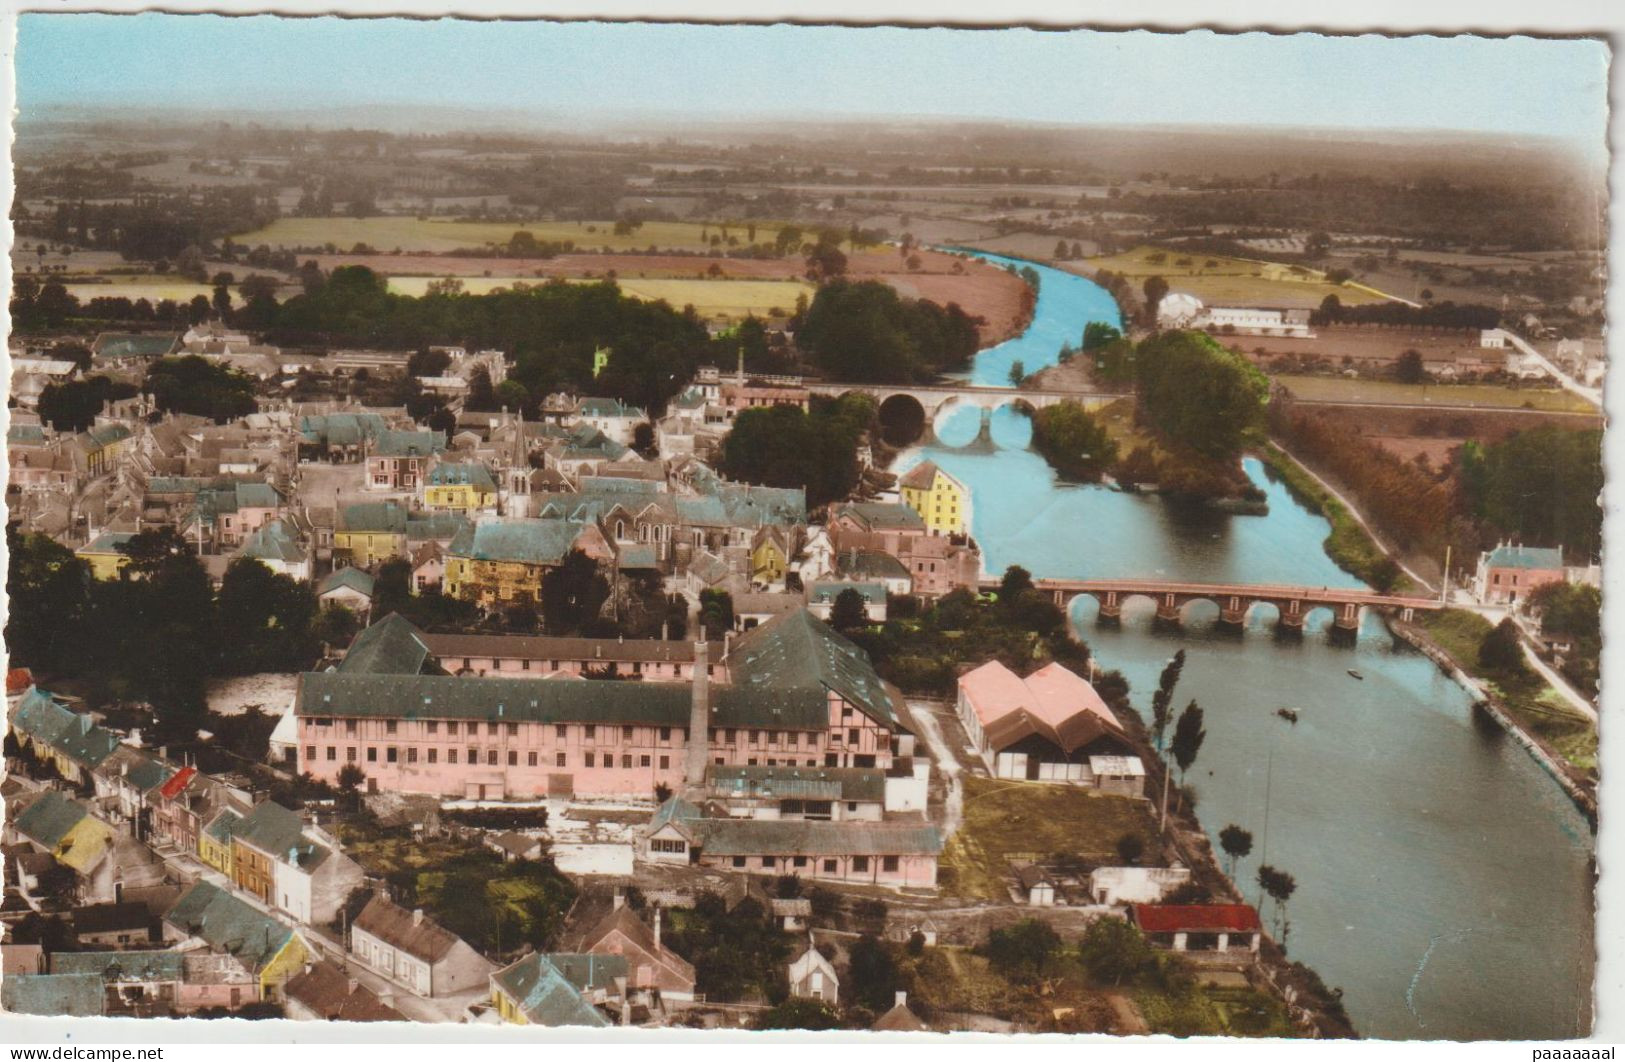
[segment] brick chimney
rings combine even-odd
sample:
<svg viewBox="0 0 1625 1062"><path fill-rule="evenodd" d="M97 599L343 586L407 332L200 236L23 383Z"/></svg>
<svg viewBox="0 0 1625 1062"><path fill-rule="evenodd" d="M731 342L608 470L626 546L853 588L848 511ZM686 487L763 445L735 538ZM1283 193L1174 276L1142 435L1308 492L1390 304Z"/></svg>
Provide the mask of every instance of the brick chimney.
<svg viewBox="0 0 1625 1062"><path fill-rule="evenodd" d="M708 675L708 644L702 640L694 642L694 662L691 689L691 710L688 734L686 781L692 786L703 783L709 752L710 697Z"/></svg>

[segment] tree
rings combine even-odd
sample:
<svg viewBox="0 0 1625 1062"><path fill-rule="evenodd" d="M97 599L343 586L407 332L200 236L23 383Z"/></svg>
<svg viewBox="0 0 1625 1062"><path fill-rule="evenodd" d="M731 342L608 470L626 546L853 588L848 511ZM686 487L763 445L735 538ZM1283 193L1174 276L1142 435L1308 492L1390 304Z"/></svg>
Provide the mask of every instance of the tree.
<svg viewBox="0 0 1625 1062"><path fill-rule="evenodd" d="M1195 761L1205 738L1203 726L1203 711L1196 701L1192 700L1178 718L1170 748L1180 769L1181 785L1183 784L1186 771Z"/></svg>
<svg viewBox="0 0 1625 1062"><path fill-rule="evenodd" d="M1185 652L1181 648L1167 664L1160 675L1158 688L1153 697L1152 713L1153 717L1152 732L1156 749L1159 754L1163 752L1167 726L1171 720L1171 698L1185 663Z"/></svg>
<svg viewBox="0 0 1625 1062"><path fill-rule="evenodd" d="M1028 570L1018 565L1010 565L1005 571L1001 579L999 593L999 600L1003 603L1013 603L1017 596L1025 591L1033 589L1031 574Z"/></svg>
<svg viewBox="0 0 1625 1062"><path fill-rule="evenodd" d="M1289 925L1286 913L1286 904L1297 888L1294 876L1265 863L1258 868L1257 880L1260 887L1274 902L1274 918L1278 935L1284 948Z"/></svg>
<svg viewBox="0 0 1625 1062"><path fill-rule="evenodd" d="M830 1030L841 1028L840 1015L823 1000L801 997L792 997L759 1015L753 1024L759 1030L783 1029Z"/></svg>
<svg viewBox="0 0 1625 1062"><path fill-rule="evenodd" d="M393 612L407 613L410 609L412 596L411 582L412 568L410 561L398 556L382 562L376 575L371 612L372 622L376 622Z"/></svg>
<svg viewBox="0 0 1625 1062"><path fill-rule="evenodd" d="M639 422L634 428L632 442L632 449L646 458L652 458L658 455L656 435L653 426L647 422Z"/></svg>
<svg viewBox="0 0 1625 1062"><path fill-rule="evenodd" d="M609 586L597 563L580 549L573 549L560 565L547 571L542 580L542 612L548 635L574 635L600 616L603 604L609 599Z"/></svg>
<svg viewBox="0 0 1625 1062"><path fill-rule="evenodd" d="M1132 866L1137 863L1144 851L1145 844L1142 836L1137 832L1128 832L1119 837L1116 843L1116 850L1119 858L1123 864Z"/></svg>
<svg viewBox="0 0 1625 1062"><path fill-rule="evenodd" d="M1219 836L1221 847L1229 861L1228 876L1234 877L1238 861L1246 857L1252 850L1253 837L1251 832L1231 823L1222 829Z"/></svg>
<svg viewBox="0 0 1625 1062"><path fill-rule="evenodd" d="M1086 324L1082 338L1081 349L1086 352L1092 352L1102 349L1123 338L1120 329L1104 322L1092 321Z"/></svg>
<svg viewBox="0 0 1625 1062"><path fill-rule="evenodd" d="M1155 955L1149 943L1138 928L1122 918L1107 916L1092 920L1079 943L1079 957L1094 979L1117 986L1133 982L1154 965Z"/></svg>
<svg viewBox="0 0 1625 1062"><path fill-rule="evenodd" d="M1038 410L1033 417L1032 446L1056 471L1063 479L1074 482L1096 482L1117 461L1118 446L1102 424L1079 403L1066 401Z"/></svg>
<svg viewBox="0 0 1625 1062"><path fill-rule="evenodd" d="M983 948L991 967L1013 980L1031 980L1041 975L1049 969L1061 947L1061 939L1054 929L1046 922L1035 919L1025 919L1012 926L990 931Z"/></svg>
<svg viewBox="0 0 1625 1062"><path fill-rule="evenodd" d="M1008 378L1012 386L1020 386L1026 377L1026 374L1023 361L1019 359L1012 361L1008 371Z"/></svg>
<svg viewBox="0 0 1625 1062"><path fill-rule="evenodd" d="M1169 286L1165 278L1158 275L1148 276L1143 283L1142 288L1146 304L1146 316L1149 323L1154 324L1157 319L1157 314L1160 302L1168 292Z"/></svg>
<svg viewBox="0 0 1625 1062"><path fill-rule="evenodd" d="M894 1005L895 994L901 983L896 963L886 944L871 934L864 934L849 948L848 984L854 999L860 1004L879 1013Z"/></svg>
<svg viewBox="0 0 1625 1062"><path fill-rule="evenodd" d="M1140 343L1134 354L1134 374L1140 415L1166 442L1202 457L1231 462L1250 440L1261 436L1265 427L1265 407L1270 387L1268 378L1247 360L1203 333L1171 330Z"/></svg>
<svg viewBox="0 0 1625 1062"><path fill-rule="evenodd" d="M340 770L337 776L337 785L341 792L353 796L367 781L367 776L360 766L354 763L346 763Z"/></svg>
<svg viewBox="0 0 1625 1062"><path fill-rule="evenodd" d="M1508 673L1523 672L1526 667L1524 660L1521 635L1514 620L1509 615L1501 621L1484 639L1479 648L1478 661L1481 666L1490 671Z"/></svg>
<svg viewBox="0 0 1625 1062"><path fill-rule="evenodd" d="M1394 373L1397 381L1406 384L1419 384L1428 379L1422 356L1419 352L1413 349L1407 349L1396 360L1394 364Z"/></svg>
<svg viewBox="0 0 1625 1062"><path fill-rule="evenodd" d="M732 596L728 591L719 589L705 589L700 592L700 622L707 638L713 640L722 640L725 634L733 629L735 618Z"/></svg>
<svg viewBox="0 0 1625 1062"><path fill-rule="evenodd" d="M854 588L847 588L840 591L835 600L831 614L831 624L835 629L843 631L868 625L869 619L865 597Z"/></svg>
<svg viewBox="0 0 1625 1062"><path fill-rule="evenodd" d="M58 432L73 433L83 431L92 426L108 401L130 397L138 393L138 387L101 374L58 384L47 384L39 396L38 411L41 419Z"/></svg>

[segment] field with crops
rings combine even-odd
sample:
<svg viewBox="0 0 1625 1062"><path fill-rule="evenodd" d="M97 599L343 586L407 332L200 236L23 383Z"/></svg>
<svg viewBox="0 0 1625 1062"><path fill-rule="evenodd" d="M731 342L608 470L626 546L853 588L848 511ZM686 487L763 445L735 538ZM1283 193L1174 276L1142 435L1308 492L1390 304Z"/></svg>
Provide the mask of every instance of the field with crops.
<svg viewBox="0 0 1625 1062"><path fill-rule="evenodd" d="M265 245L275 248L332 246L341 252L362 243L381 252L440 252L505 244L519 231L527 232L539 243L571 242L578 248L619 252L647 250L696 252L750 245L752 228L744 223L726 225L683 222L648 221L629 234L616 235L613 221L488 222L402 216L384 216L359 219L340 217L283 217L261 229L234 236L234 241L251 246ZM754 242L771 244L777 235L778 225L755 224Z"/></svg>
<svg viewBox="0 0 1625 1062"><path fill-rule="evenodd" d="M1138 287L1147 278L1160 275L1168 282L1170 291L1192 294L1210 306L1262 306L1274 308L1317 308L1328 294L1335 294L1345 306L1388 301L1388 295L1357 284L1336 285L1326 282L1324 273L1308 267L1142 245L1124 253L1087 259L1086 265L1090 271L1104 269L1126 276Z"/></svg>
<svg viewBox="0 0 1625 1062"><path fill-rule="evenodd" d="M1354 379L1343 377L1281 374L1271 377L1302 401L1315 401L1410 405L1469 406L1487 408L1526 408L1551 412L1596 412L1595 407L1582 398L1564 390L1552 388L1515 387L1491 384L1404 384L1387 380Z"/></svg>
<svg viewBox="0 0 1625 1062"><path fill-rule="evenodd" d="M709 317L782 316L793 312L798 297L804 294L810 298L815 289L809 282L799 280L653 279L621 277L617 282L623 292L629 296L649 301L664 300L678 309L691 304L700 315ZM532 276L458 277L465 293L482 294L520 284L539 285L548 281ZM438 278L393 276L388 281L390 291L420 298Z"/></svg>
<svg viewBox="0 0 1625 1062"><path fill-rule="evenodd" d="M166 279L117 278L107 283L65 283L67 291L84 303L98 297L144 299L154 304L166 299L184 303L199 295L212 300L214 289L208 285L182 280ZM241 305L242 301L234 286L231 290L234 304Z"/></svg>

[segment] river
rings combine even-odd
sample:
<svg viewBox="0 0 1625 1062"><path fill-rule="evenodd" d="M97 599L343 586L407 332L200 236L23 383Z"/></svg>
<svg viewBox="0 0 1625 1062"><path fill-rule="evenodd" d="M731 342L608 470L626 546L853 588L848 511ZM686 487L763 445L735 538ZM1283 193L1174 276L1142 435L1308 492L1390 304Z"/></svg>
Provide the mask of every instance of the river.
<svg viewBox="0 0 1625 1062"><path fill-rule="evenodd" d="M1255 868L1266 859L1298 880L1290 906L1289 953L1344 990L1345 1005L1362 1035L1381 1038L1546 1039L1577 1036L1589 1028L1593 953L1592 833L1560 789L1520 747L1472 714L1468 696L1424 657L1394 640L1377 616L1369 617L1352 647L1333 647L1326 635L1329 613L1311 614L1301 643L1276 642L1269 609L1256 609L1240 637L1216 628L1216 607L1195 603L1180 634L1153 633L1149 600L1129 601L1120 630L1098 627L1091 598L1074 603L1073 622L1105 667L1123 670L1143 714L1164 662L1181 646L1188 654L1175 705L1196 699L1204 706L1207 737L1188 779L1198 789L1198 815L1217 848L1218 830L1232 822L1252 831L1256 844L1236 876L1249 899L1256 899ZM1304 509L1252 459L1245 470L1269 497L1268 516L1225 516L1102 488L1058 484L1046 463L1029 449L1030 423L1008 406L993 415L993 453L958 451L976 433L978 413L962 408L937 424L937 443L901 454L898 471L928 457L971 487L973 529L990 572L1018 562L1038 576L1147 576L1205 581L1359 585L1323 554L1327 522ZM1110 295L1083 278L1038 266L1042 280L1036 318L1028 333L979 356L1023 361L1029 371L1052 361L1062 339L1077 343L1087 319L1118 321ZM994 385L1006 380L978 362L973 379ZM1275 715L1282 706L1299 710L1296 726Z"/></svg>

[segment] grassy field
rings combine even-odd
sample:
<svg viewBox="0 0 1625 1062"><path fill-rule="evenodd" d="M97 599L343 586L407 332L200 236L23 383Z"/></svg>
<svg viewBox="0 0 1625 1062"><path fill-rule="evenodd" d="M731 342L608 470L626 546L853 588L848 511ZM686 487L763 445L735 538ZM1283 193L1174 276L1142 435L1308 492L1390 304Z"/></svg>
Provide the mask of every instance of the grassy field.
<svg viewBox="0 0 1625 1062"><path fill-rule="evenodd" d="M1552 412L1596 412L1596 408L1583 398L1561 389L1514 387L1486 384L1403 384L1392 381L1283 374L1271 377L1298 398L1307 401L1327 401L1389 405L1414 405L1467 406L1494 409L1524 408Z"/></svg>
<svg viewBox="0 0 1625 1062"><path fill-rule="evenodd" d="M1156 830L1148 804L1144 801L1094 795L1078 787L969 777L965 779L964 822L941 856L942 890L948 895L1006 901L1008 864L1011 858L1046 858L1056 853L1071 853L1093 862L1117 862L1116 843L1126 834L1139 833L1147 851L1157 850Z"/></svg>
<svg viewBox="0 0 1625 1062"><path fill-rule="evenodd" d="M1118 254L1087 259L1090 268L1106 269L1130 278L1137 288L1144 279L1154 275L1165 277L1172 291L1190 293L1209 305L1260 305L1284 308L1317 308L1327 294L1335 294L1346 306L1389 301L1386 294L1357 284L1332 285L1319 270L1263 261L1143 245Z"/></svg>
<svg viewBox="0 0 1625 1062"><path fill-rule="evenodd" d="M703 251L711 249L710 236L722 234L719 225L682 222L649 221L628 235L615 235L613 221L555 222L484 222L402 216L384 216L361 219L340 217L282 217L264 228L232 237L237 242L251 246L290 247L319 247L331 244L344 251L361 242L382 252L440 252L505 243L518 231L527 231L539 242L572 241L578 248L641 251L653 246L663 250ZM723 247L750 243L746 224L727 225ZM772 243L780 226L760 222L755 228L755 243Z"/></svg>
<svg viewBox="0 0 1625 1062"><path fill-rule="evenodd" d="M1487 672L1478 662L1479 647L1492 628L1488 620L1474 613L1453 608L1420 615L1419 622L1438 645L1445 649L1465 670L1495 691L1515 717L1577 768L1591 772L1597 771L1598 735L1590 720L1575 712L1564 698L1531 669L1515 675Z"/></svg>
<svg viewBox="0 0 1625 1062"><path fill-rule="evenodd" d="M691 304L701 316L741 318L751 314L761 317L777 311L782 315L793 313L798 296L805 294L810 298L816 289L808 282L797 280L657 279L618 278L617 283L626 295L649 301L664 300L678 309ZM460 277L465 293L481 294L522 283L533 285L546 284L546 279L524 276ZM420 297L426 294L429 285L440 277L389 277L389 290L399 294Z"/></svg>

